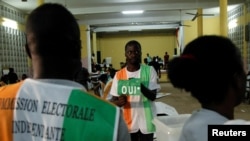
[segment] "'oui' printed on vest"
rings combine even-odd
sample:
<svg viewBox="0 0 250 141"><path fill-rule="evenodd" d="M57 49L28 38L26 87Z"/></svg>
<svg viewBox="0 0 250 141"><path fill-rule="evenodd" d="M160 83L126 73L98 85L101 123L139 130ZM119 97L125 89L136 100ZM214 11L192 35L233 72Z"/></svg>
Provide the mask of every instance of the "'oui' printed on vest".
<svg viewBox="0 0 250 141"><path fill-rule="evenodd" d="M141 83L140 79L136 78L131 78L128 80L118 80L118 93L119 95L123 94L132 95L141 95Z"/></svg>

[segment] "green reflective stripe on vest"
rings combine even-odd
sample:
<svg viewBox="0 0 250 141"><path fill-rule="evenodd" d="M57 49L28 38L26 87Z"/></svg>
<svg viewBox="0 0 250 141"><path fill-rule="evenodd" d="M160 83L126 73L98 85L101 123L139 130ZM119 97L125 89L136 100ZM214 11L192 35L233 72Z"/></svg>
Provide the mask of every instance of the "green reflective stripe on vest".
<svg viewBox="0 0 250 141"><path fill-rule="evenodd" d="M72 90L71 95L68 101L67 109L65 113L68 116L65 116L63 126L67 131L62 135L62 139L67 141L74 140L80 140L84 139L90 141L103 141L101 140L110 141L116 141L117 135L117 128L118 124L117 124L119 112L118 108L104 101L101 101L95 97L80 90ZM82 101L83 98L86 101Z"/></svg>
<svg viewBox="0 0 250 141"><path fill-rule="evenodd" d="M149 100L143 95L142 94L143 98L144 112L145 112L146 120L147 128L149 132L155 132L155 127L153 123L152 124L153 117L152 108ZM141 77L140 75L142 82L142 84L148 88L149 87L150 77L151 73L150 75L150 67L145 65L141 65Z"/></svg>

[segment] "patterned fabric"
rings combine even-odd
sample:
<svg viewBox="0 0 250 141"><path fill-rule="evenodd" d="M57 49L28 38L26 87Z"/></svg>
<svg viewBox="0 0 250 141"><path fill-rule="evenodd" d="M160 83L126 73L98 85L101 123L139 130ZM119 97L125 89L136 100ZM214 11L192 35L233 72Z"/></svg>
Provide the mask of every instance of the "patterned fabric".
<svg viewBox="0 0 250 141"><path fill-rule="evenodd" d="M50 84L30 79L26 79L25 81L8 86L0 87L0 141L21 141L19 140L27 141L35 140L38 141L51 140L78 141L82 140L97 141L117 141L117 135L119 115L119 109L110 103L100 99L93 95L88 94L81 90L70 86L66 86L55 84Z"/></svg>

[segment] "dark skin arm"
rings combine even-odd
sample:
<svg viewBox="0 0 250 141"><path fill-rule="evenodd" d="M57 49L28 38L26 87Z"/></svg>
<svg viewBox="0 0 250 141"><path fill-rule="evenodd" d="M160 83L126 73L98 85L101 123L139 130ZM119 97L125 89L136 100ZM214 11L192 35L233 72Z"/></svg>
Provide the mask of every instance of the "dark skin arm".
<svg viewBox="0 0 250 141"><path fill-rule="evenodd" d="M156 99L156 94L157 94L156 90L150 90L142 84L141 85L141 90L142 94L150 100L153 101Z"/></svg>

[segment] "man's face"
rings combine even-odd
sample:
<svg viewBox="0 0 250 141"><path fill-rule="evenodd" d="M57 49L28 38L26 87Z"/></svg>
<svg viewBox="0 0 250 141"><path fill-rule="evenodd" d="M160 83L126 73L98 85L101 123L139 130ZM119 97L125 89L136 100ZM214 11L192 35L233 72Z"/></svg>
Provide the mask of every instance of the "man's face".
<svg viewBox="0 0 250 141"><path fill-rule="evenodd" d="M128 46L125 53L127 63L132 64L137 64L141 63L141 50L138 48L134 46Z"/></svg>

